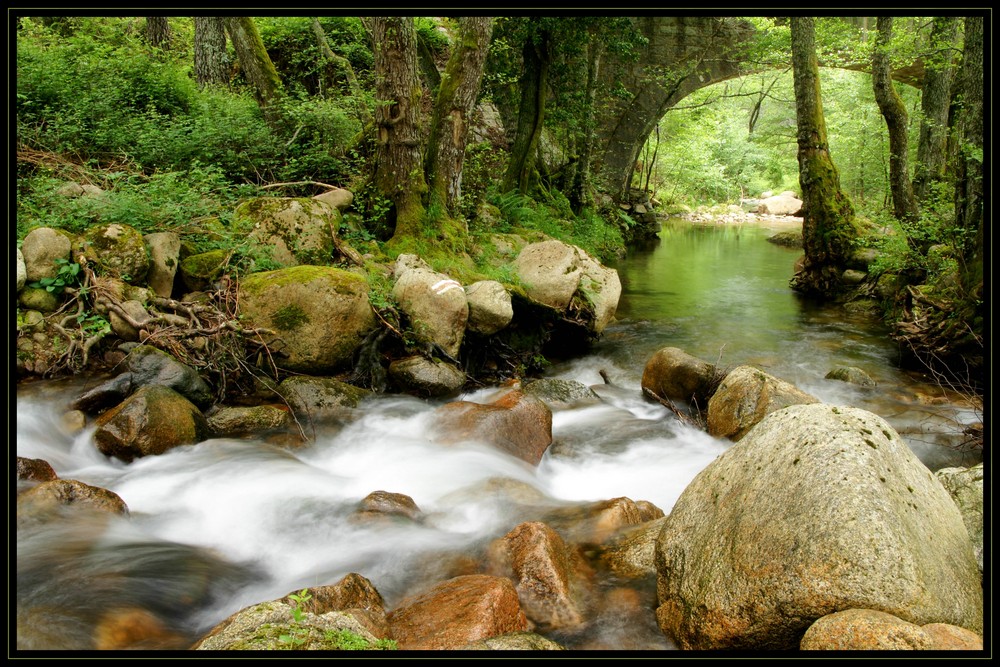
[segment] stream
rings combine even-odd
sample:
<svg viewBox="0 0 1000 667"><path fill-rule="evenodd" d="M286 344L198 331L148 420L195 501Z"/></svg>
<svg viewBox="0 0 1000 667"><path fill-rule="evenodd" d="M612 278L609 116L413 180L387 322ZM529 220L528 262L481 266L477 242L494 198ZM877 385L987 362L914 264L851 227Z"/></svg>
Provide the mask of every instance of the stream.
<svg viewBox="0 0 1000 667"><path fill-rule="evenodd" d="M671 345L719 366L755 365L831 404L859 406L886 418L929 468L975 464L978 459L955 448L956 433L982 416L920 374L902 371L894 365L897 349L873 319L803 302L787 288L798 251L777 246L764 239L788 224L703 225L667 220L655 247L635 251L617 264L624 288L616 319L588 356L553 363L545 375L595 386L602 403L553 412L553 443L537 468L486 446L434 444L429 437L433 409L442 403L393 394L366 400L358 421L320 435L310 446L290 451L256 440L214 439L127 464L101 455L93 445L93 427L69 436L59 425L64 406L95 379L26 383L17 386L17 456L48 460L59 476L110 489L125 501L132 516L43 523L20 528L17 537L17 644L21 649L84 649L92 647L95 622L111 609L142 608L164 620L183 648L238 609L309 586L333 583L353 571L371 579L390 610L405 597L475 567L491 542L521 522L594 502L621 497L649 501L668 513L683 489L700 470L731 445L678 421L668 410L641 397L640 380L646 360L659 348ZM583 627L546 633L570 649L671 649L674 645L655 627L655 581L622 582L598 573L597 591L628 587L635 591L633 605L598 607ZM377 489L411 496L423 514L418 522L362 522L352 515L360 500ZM823 378L830 368L858 365L879 382L873 390ZM499 390L486 388L459 398L485 403Z"/></svg>

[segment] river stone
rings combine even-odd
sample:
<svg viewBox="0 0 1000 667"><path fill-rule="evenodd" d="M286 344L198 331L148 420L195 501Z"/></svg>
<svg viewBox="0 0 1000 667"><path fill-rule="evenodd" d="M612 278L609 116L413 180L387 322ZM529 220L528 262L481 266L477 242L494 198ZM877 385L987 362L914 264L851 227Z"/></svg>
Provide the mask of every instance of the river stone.
<svg viewBox="0 0 1000 667"><path fill-rule="evenodd" d="M576 543L601 544L624 528L641 524L642 520L639 510L634 501L626 497L620 497L607 500L556 509L546 513L542 520L553 527L567 540Z"/></svg>
<svg viewBox="0 0 1000 667"><path fill-rule="evenodd" d="M29 286L20 291L19 302L24 310L33 310L45 313L54 312L59 306L59 297L54 292L50 292L43 288L31 287Z"/></svg>
<svg viewBox="0 0 1000 667"><path fill-rule="evenodd" d="M389 631L382 596L368 579L356 573L350 573L335 584L311 587L307 589L310 599L301 604L301 610L319 615L334 611L348 612L373 635L378 638L389 638ZM295 602L287 596L279 601L290 605Z"/></svg>
<svg viewBox="0 0 1000 667"><path fill-rule="evenodd" d="M406 598L387 616L392 635L402 650L438 650L459 649L472 642L528 629L528 621L520 607L517 592L512 582L507 578L484 575L464 575L442 582L424 593Z"/></svg>
<svg viewBox="0 0 1000 667"><path fill-rule="evenodd" d="M497 281L485 280L473 283L465 288L469 310L468 325L468 330L485 335L492 335L508 326L513 318L513 312L511 296L503 285Z"/></svg>
<svg viewBox="0 0 1000 667"><path fill-rule="evenodd" d="M139 607L127 607L108 610L102 614L93 631L94 649L101 651L115 650L184 649L186 643L180 635L171 631L165 622L149 611Z"/></svg>
<svg viewBox="0 0 1000 667"><path fill-rule="evenodd" d="M662 528L666 521L666 516L629 528L600 548L598 557L601 563L617 576L627 579L650 577L656 574L655 559L655 545Z"/></svg>
<svg viewBox="0 0 1000 667"><path fill-rule="evenodd" d="M560 311L569 311L574 304L574 296L579 298L573 315L584 317L590 330L599 335L611 320L615 312L621 292L621 283L616 271L603 266L578 247L554 239L526 245L522 250L513 264L529 298L534 301Z"/></svg>
<svg viewBox="0 0 1000 667"><path fill-rule="evenodd" d="M954 503L938 481L883 419L860 409L812 404L792 406L770 414L745 437L706 467L683 492L671 512L657 542L658 600L657 618L661 629L684 649L785 649L797 647L806 628L823 615L850 608L878 609L914 623L946 622L980 632L983 625L983 594L970 540Z"/></svg>
<svg viewBox="0 0 1000 667"><path fill-rule="evenodd" d="M109 320L112 331L120 338L126 341L131 341L136 342L140 340L140 331L129 322L118 314L115 310L109 310ZM120 308L133 320L141 324L145 324L152 318L141 302L134 300L127 300L120 303Z"/></svg>
<svg viewBox="0 0 1000 667"><path fill-rule="evenodd" d="M645 364L641 383L643 390L665 399L697 403L704 410L717 384L717 369L714 365L692 356L677 347L665 347L657 351Z"/></svg>
<svg viewBox="0 0 1000 667"><path fill-rule="evenodd" d="M800 650L850 650L859 651L882 650L929 650L935 648L932 638L919 626L884 612L868 609L848 609L821 617L807 629L800 643Z"/></svg>
<svg viewBox="0 0 1000 667"><path fill-rule="evenodd" d="M863 370L857 367L841 366L833 369L826 374L824 379L830 379L842 381L864 387L873 387L877 386L876 381L872 379L870 375Z"/></svg>
<svg viewBox="0 0 1000 667"><path fill-rule="evenodd" d="M19 293L24 287L27 279L27 270L22 250L20 248L16 248L16 289Z"/></svg>
<svg viewBox="0 0 1000 667"><path fill-rule="evenodd" d="M94 437L98 449L101 453L129 462L138 457L163 453L177 446L196 443L208 437L210 432L206 419L194 404L172 389L159 385L149 385L141 388L119 405L100 415L96 420L97 428Z"/></svg>
<svg viewBox="0 0 1000 667"><path fill-rule="evenodd" d="M550 410L565 409L587 404L600 403L600 398L594 391L579 381L544 378L532 381L524 385L522 390L525 394L536 397L543 401Z"/></svg>
<svg viewBox="0 0 1000 667"><path fill-rule="evenodd" d="M488 404L458 401L445 404L435 411L436 420L435 429L437 441L447 444L470 440L484 442L533 465L538 465L545 451L552 442L552 413L541 400L518 391L513 391Z"/></svg>
<svg viewBox="0 0 1000 667"><path fill-rule="evenodd" d="M107 225L100 225L88 228L82 236L79 249L89 261L93 263L101 274L119 278L132 285L145 284L149 269L149 257L142 235L135 229L127 225L115 223Z"/></svg>
<svg viewBox="0 0 1000 667"><path fill-rule="evenodd" d="M316 198L293 198L261 197L247 200L235 208L234 225L251 228L248 237L259 246L270 250L270 259L283 268L300 265L325 265L330 262L334 248L334 238L340 225L341 215L336 208Z"/></svg>
<svg viewBox="0 0 1000 667"><path fill-rule="evenodd" d="M573 581L573 563L567 545L552 528L541 522L527 522L518 525L502 538L501 545L511 569L521 606L527 618L543 631L548 631L579 626L583 621L583 615L576 599L580 583Z"/></svg>
<svg viewBox="0 0 1000 667"><path fill-rule="evenodd" d="M302 612L302 620L293 626L292 604L280 601L268 601L242 609L223 621L193 646L192 650L223 650L246 651L273 650L338 650L336 638L327 638L327 633L348 630L373 644L378 640L352 612L332 611L321 614ZM281 636L290 634L294 631L302 631L297 636L304 640L301 644L282 641Z"/></svg>
<svg viewBox="0 0 1000 667"><path fill-rule="evenodd" d="M983 486L984 474L983 463L967 468L947 468L938 470L935 475L949 493L958 507L974 548L976 558L981 574L984 570L983 552L984 546L984 491Z"/></svg>
<svg viewBox="0 0 1000 667"><path fill-rule="evenodd" d="M69 507L99 511L128 516L130 511L120 496L109 490L72 479L53 479L26 490L17 496L17 522L19 526L31 521L44 520L55 515L61 508Z"/></svg>
<svg viewBox="0 0 1000 667"><path fill-rule="evenodd" d="M457 358L469 317L469 309L465 293L460 283L441 273L421 268L411 268L396 277L392 295L410 320L411 329L421 338L440 347L443 352L453 358Z"/></svg>
<svg viewBox="0 0 1000 667"><path fill-rule="evenodd" d="M802 207L803 202L794 196L794 193L784 192L780 194L763 199L758 205L756 211L757 214L783 215L793 215L799 211Z"/></svg>
<svg viewBox="0 0 1000 667"><path fill-rule="evenodd" d="M550 650L566 650L563 646L551 640L532 632L514 632L469 643L461 648L461 650L495 650L500 651L523 650L529 651Z"/></svg>
<svg viewBox="0 0 1000 667"><path fill-rule="evenodd" d="M269 347L288 356L275 356L276 364L287 370L312 374L323 374L351 364L354 353L361 345L368 333L376 327L376 321L368 300L368 283L364 277L337 268L314 266L298 266L279 270L252 274L240 282L240 313L246 320L246 326L261 327L273 330L281 340L270 339Z"/></svg>
<svg viewBox="0 0 1000 667"><path fill-rule="evenodd" d="M268 405L245 407L224 406L207 418L208 424L213 434L218 437L234 437L290 428L293 423L291 415L284 406Z"/></svg>
<svg viewBox="0 0 1000 667"><path fill-rule="evenodd" d="M189 291L198 292L212 289L214 284L225 272L232 254L232 250L219 249L190 255L180 261L179 268L182 282ZM185 301L191 300L185 297Z"/></svg>
<svg viewBox="0 0 1000 667"><path fill-rule="evenodd" d="M61 415L59 423L60 428L66 435L74 436L83 431L86 427L86 414L79 410L69 410Z"/></svg>
<svg viewBox="0 0 1000 667"><path fill-rule="evenodd" d="M16 479L39 482L49 481L57 479L58 477L51 465L46 460L16 456Z"/></svg>
<svg viewBox="0 0 1000 667"><path fill-rule="evenodd" d="M25 269L25 281L34 282L44 278L51 278L56 276L60 267L56 260L69 260L72 247L70 237L61 231L46 227L39 227L28 233L23 240L20 251L22 255Z"/></svg>
<svg viewBox="0 0 1000 667"><path fill-rule="evenodd" d="M803 248L803 239L801 231L781 231L767 238L767 241L776 245L793 248Z"/></svg>
<svg viewBox="0 0 1000 667"><path fill-rule="evenodd" d="M639 511L641 520L644 522L653 520L664 517L665 513L661 508L649 501L643 500L635 501L634 503Z"/></svg>
<svg viewBox="0 0 1000 667"><path fill-rule="evenodd" d="M149 285L160 297L167 298L171 297L179 262L181 244L180 237L174 232L159 232L145 235L143 238L149 249L150 265L147 281Z"/></svg>
<svg viewBox="0 0 1000 667"><path fill-rule="evenodd" d="M708 402L708 433L714 436L738 441L769 413L791 405L817 403L818 399L800 390L791 384L750 366L739 366L727 374Z"/></svg>
<svg viewBox="0 0 1000 667"><path fill-rule="evenodd" d="M465 384L467 378L465 373L460 369L452 364L438 360L431 360L419 355L391 362L388 371L389 377L406 391L427 397L444 396L455 393Z"/></svg>
<svg viewBox="0 0 1000 667"><path fill-rule="evenodd" d="M354 410L371 392L331 378L300 376L292 376L282 381L278 387L278 392L285 400L297 418L306 423L335 423L351 419L354 415Z"/></svg>
<svg viewBox="0 0 1000 667"><path fill-rule="evenodd" d="M405 494L382 491L374 491L360 501L358 508L360 512L376 513L387 515L395 515L415 520L421 515L421 511L412 498Z"/></svg>
<svg viewBox="0 0 1000 667"><path fill-rule="evenodd" d="M333 188L312 198L323 203L342 212L346 210L352 205L354 196L350 190L342 188Z"/></svg>
<svg viewBox="0 0 1000 667"><path fill-rule="evenodd" d="M845 269L841 275L841 281L846 285L858 285L862 283L867 279L868 275L866 272L853 269Z"/></svg>
<svg viewBox="0 0 1000 667"><path fill-rule="evenodd" d="M982 651L984 647L983 638L971 631L957 626L941 623L933 623L922 626L922 630L930 637L933 643L933 650L957 650Z"/></svg>

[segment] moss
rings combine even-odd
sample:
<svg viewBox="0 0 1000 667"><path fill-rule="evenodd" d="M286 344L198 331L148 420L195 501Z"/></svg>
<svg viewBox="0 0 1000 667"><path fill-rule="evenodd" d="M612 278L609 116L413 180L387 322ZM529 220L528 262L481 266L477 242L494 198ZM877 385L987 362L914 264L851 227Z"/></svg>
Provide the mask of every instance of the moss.
<svg viewBox="0 0 1000 667"><path fill-rule="evenodd" d="M292 331L309 322L309 318L305 312L298 306L294 304L290 304L281 308L271 315L271 323L278 329L284 331Z"/></svg>
<svg viewBox="0 0 1000 667"><path fill-rule="evenodd" d="M180 266L182 271L186 274L190 276L209 279L213 279L219 276L227 264L232 251L223 249L192 255L183 260Z"/></svg>
<svg viewBox="0 0 1000 667"><path fill-rule="evenodd" d="M344 294L353 294L359 291L368 291L368 282L365 277L345 270L322 266L307 265L298 266L252 274L244 278L240 285L242 290L251 295L257 295L266 289L296 284L306 284L316 281L322 281L326 284L332 286L337 293Z"/></svg>

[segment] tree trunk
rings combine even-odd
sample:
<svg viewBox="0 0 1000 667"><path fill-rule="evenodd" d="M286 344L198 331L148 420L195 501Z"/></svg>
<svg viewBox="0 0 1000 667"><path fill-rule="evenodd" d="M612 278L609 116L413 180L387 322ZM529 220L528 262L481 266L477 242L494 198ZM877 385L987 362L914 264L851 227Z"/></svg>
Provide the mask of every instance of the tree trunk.
<svg viewBox="0 0 1000 667"><path fill-rule="evenodd" d="M454 48L441 81L430 132L427 156L426 173L430 188L430 203L444 206L450 216L458 216L458 205L461 194L461 177L470 121L479 92L492 30L492 17L462 17L460 21L458 42Z"/></svg>
<svg viewBox="0 0 1000 667"><path fill-rule="evenodd" d="M151 16L146 18L145 31L145 38L148 44L156 48L166 49L170 45L171 33L167 17L157 16Z"/></svg>
<svg viewBox="0 0 1000 667"><path fill-rule="evenodd" d="M420 100L422 93L417 64L416 36L412 17L374 17L371 21L375 58L374 63L376 83L376 111L375 118L378 151L374 185L395 205L395 229L392 241L398 241L416 236L421 230L425 215L422 198L427 189L423 168L420 120Z"/></svg>
<svg viewBox="0 0 1000 667"><path fill-rule="evenodd" d="M270 121L275 120L276 116L273 110L273 105L282 96L282 85L281 80L265 48L253 19L249 17L225 17L225 26L233 45L244 76L254 89L259 103Z"/></svg>
<svg viewBox="0 0 1000 667"><path fill-rule="evenodd" d="M922 116L913 184L914 194L919 203L925 201L932 192L932 185L944 180L947 162L948 122L952 91L952 81L955 69L952 49L955 43L960 19L956 17L936 17L931 37L934 53L925 60L925 73L921 100Z"/></svg>
<svg viewBox="0 0 1000 667"><path fill-rule="evenodd" d="M904 105L892 83L889 53L893 24L893 16L879 16L877 20L877 33L872 58L872 79L875 98L888 128L890 154L889 165L889 179L895 217L900 220L916 220L919 214L908 170L908 116Z"/></svg>
<svg viewBox="0 0 1000 667"><path fill-rule="evenodd" d="M840 273L859 233L855 226L853 205L840 188L839 175L830 155L822 107L815 44L814 19L809 17L792 17L791 22L793 77L796 103L799 178L803 202L803 240L805 256L801 271L794 276L790 285L798 291L826 298L841 292Z"/></svg>
<svg viewBox="0 0 1000 667"><path fill-rule="evenodd" d="M959 144L956 166L956 192L955 201L956 223L967 233L966 256L978 254L980 264L982 260L981 249L977 254L974 241L977 235L982 240L983 210L983 162L984 158L983 133L983 95L984 81L983 58L983 16L965 18L965 41L960 83L960 105L957 125Z"/></svg>
<svg viewBox="0 0 1000 667"><path fill-rule="evenodd" d="M374 122L370 112L364 101L364 92L357 79L351 63L345 58L333 52L329 44L324 31L318 19L314 17L312 21L312 28L317 40L321 52L326 60L343 72L348 85L348 89L355 102L359 119L364 127L370 125Z"/></svg>
<svg viewBox="0 0 1000 667"><path fill-rule="evenodd" d="M528 194L537 179L536 159L543 127L547 89L548 70L550 61L549 46L549 34L545 31L541 31L537 45L529 37L523 47L524 71L522 77L521 94L516 135L511 150L508 168L503 181L503 191L508 192L516 189L523 195Z"/></svg>
<svg viewBox="0 0 1000 667"><path fill-rule="evenodd" d="M424 38L419 33L417 36L417 51L418 63L420 70L424 77L428 88L433 96L436 96L441 82L441 74L438 70L432 51Z"/></svg>
<svg viewBox="0 0 1000 667"><path fill-rule="evenodd" d="M226 86L229 81L229 57L226 47L226 38L225 29L222 17L194 17L194 63L196 79L199 87L203 89L208 86Z"/></svg>
<svg viewBox="0 0 1000 667"><path fill-rule="evenodd" d="M578 213L584 208L594 204L590 186L591 166L593 159L596 123L595 118L595 109L597 85L603 50L603 43L590 34L588 41L587 50L588 58L586 91L579 154L579 163L574 178L573 184L568 197L574 212Z"/></svg>

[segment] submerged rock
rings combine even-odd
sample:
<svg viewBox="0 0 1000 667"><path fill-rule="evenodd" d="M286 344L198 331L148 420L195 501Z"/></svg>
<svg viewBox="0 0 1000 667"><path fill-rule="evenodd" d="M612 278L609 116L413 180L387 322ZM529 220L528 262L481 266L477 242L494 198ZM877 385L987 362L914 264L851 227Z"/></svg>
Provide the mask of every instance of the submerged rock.
<svg viewBox="0 0 1000 667"><path fill-rule="evenodd" d="M957 508L934 477L883 419L863 410L816 404L790 406L767 416L749 435L717 458L692 481L675 504L658 539L656 550L659 627L685 649L784 649L797 647L806 628L823 615L850 608L877 609L917 624L942 621L979 631L983 625L983 592L969 537Z"/></svg>
<svg viewBox="0 0 1000 667"><path fill-rule="evenodd" d="M566 409L585 404L594 404L600 402L600 397L590 388L579 381L544 378L524 384L522 390L525 394L540 398L551 410Z"/></svg>
<svg viewBox="0 0 1000 667"><path fill-rule="evenodd" d="M538 464L547 448L552 442L552 413L541 400L517 391L512 391L491 403L482 404L465 401L459 401L446 404L435 411L437 421L435 428L438 441L449 444L465 441L475 441L484 442L534 465Z"/></svg>
<svg viewBox="0 0 1000 667"><path fill-rule="evenodd" d="M618 577L631 579L656 575L655 558L655 545L666 520L665 516L629 528L600 548L598 558L600 562Z"/></svg>
<svg viewBox="0 0 1000 667"><path fill-rule="evenodd" d="M841 366L833 369L825 375L825 379L830 379L842 381L864 387L873 387L877 386L876 381L872 379L870 375L863 370L857 367Z"/></svg>
<svg viewBox="0 0 1000 667"><path fill-rule="evenodd" d="M29 522L46 520L56 515L63 508L83 509L128 516L129 512L127 505L116 493L104 488L90 485L77 480L67 479L54 479L40 484L19 494L17 498L17 522L19 526Z"/></svg>

